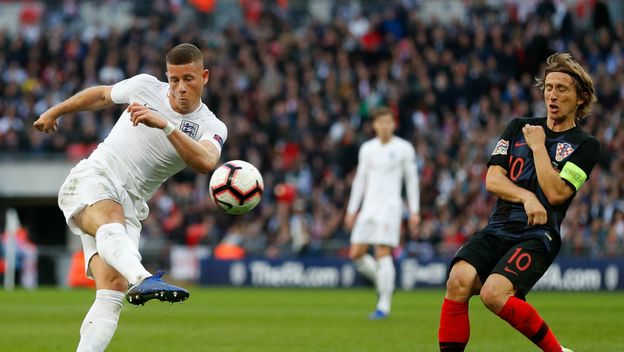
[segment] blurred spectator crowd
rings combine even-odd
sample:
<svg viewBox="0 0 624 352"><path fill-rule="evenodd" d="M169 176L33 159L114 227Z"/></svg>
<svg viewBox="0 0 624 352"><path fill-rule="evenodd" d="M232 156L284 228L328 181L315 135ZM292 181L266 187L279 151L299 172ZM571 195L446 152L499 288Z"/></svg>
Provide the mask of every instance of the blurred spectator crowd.
<svg viewBox="0 0 624 352"><path fill-rule="evenodd" d="M417 152L423 222L415 234L405 230L395 257L452 256L465 239L486 223L495 200L484 189L485 164L504 126L515 116L546 116L543 100L534 82L547 55L566 50L590 70L600 100L583 125L603 143L598 165L570 208L562 229L564 256L607 257L624 255L624 155L617 152L624 149L624 22L611 20L608 7L600 1L580 1L569 8L558 1L503 2L493 8L480 1L464 2L466 16L461 20L444 21L420 16L421 1L379 2L329 1L331 18L322 20L310 15L293 1L232 1L242 19L215 26L217 13L196 6L203 1L137 1L131 25L122 29L84 22L77 14L80 1L55 2L23 18L23 30L14 35L0 30L0 153L47 157L59 154L76 161L84 157L107 135L123 107L64 116L56 133L48 135L34 131L32 121L48 107L91 85L112 84L137 73L148 73L165 80L164 53L179 42L192 42L202 49L211 75L204 101L230 129L221 160L243 159L257 165L263 174L266 187L262 202L254 212L236 218L219 212L208 197L208 176L185 170L168 181L150 201L152 212L144 224L144 245L158 247L174 243L215 247L221 244L240 246L248 256L288 257L295 256L346 256L349 237L342 224L360 144L372 135L367 113L370 108L384 103L394 110L399 124L397 134L413 142ZM183 21L175 19L190 7L198 14Z"/></svg>

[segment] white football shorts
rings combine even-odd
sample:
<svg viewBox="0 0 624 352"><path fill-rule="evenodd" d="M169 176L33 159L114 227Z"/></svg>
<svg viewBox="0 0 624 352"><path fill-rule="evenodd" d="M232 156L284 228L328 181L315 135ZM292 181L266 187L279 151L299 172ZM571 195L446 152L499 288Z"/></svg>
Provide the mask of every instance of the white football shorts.
<svg viewBox="0 0 624 352"><path fill-rule="evenodd" d="M81 237L85 261L85 272L88 277L93 278L88 266L91 257L97 253L95 238L83 231L73 220L73 216L85 208L102 200L113 200L122 205L126 219L125 226L127 234L138 250L141 227L140 221L147 217L149 210L145 201L138 199L127 192L121 184L113 179L105 168L95 162L87 160L83 160L71 170L59 191L58 200L59 207L63 212L68 226L73 233Z"/></svg>
<svg viewBox="0 0 624 352"><path fill-rule="evenodd" d="M398 246L400 237L401 216L384 216L359 214L357 218L352 231L350 240L352 244L359 244L386 245L392 247Z"/></svg>

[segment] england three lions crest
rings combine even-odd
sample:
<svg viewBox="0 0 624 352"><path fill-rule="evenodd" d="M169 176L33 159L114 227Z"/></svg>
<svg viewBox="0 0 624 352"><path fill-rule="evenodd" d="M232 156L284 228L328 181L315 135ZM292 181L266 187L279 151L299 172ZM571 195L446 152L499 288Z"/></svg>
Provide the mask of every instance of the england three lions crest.
<svg viewBox="0 0 624 352"><path fill-rule="evenodd" d="M574 150L570 144L568 143L558 143L557 145L555 157L556 161L561 161L570 155Z"/></svg>
<svg viewBox="0 0 624 352"><path fill-rule="evenodd" d="M196 140L197 133L199 128L199 124L186 120L182 120L180 127L180 130L194 140Z"/></svg>

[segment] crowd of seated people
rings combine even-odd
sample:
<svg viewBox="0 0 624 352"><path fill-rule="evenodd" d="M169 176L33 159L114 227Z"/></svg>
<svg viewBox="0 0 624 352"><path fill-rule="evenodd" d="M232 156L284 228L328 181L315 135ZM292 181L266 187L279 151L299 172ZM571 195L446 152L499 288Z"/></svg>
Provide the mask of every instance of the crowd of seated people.
<svg viewBox="0 0 624 352"><path fill-rule="evenodd" d="M251 213L236 217L223 214L212 205L207 187L210 175L199 175L187 169L168 181L151 200L151 214L144 224L143 236L153 243L218 246L222 242L242 247L246 255L279 258L298 256L347 256L349 234L343 227L343 218L360 144L372 135L368 117L369 108L383 104L395 110L399 135L411 141L416 148L420 180L422 221L416 233L405 230L395 256L426 259L453 255L466 238L486 223L495 199L486 192L484 182L487 161L502 128L515 116L545 116L543 98L534 81L546 56L556 51L567 51L590 70L600 100L582 126L602 141L601 159L571 207L562 229L564 256L607 257L624 255L624 154L618 152L624 149L624 22L588 20L581 26L579 15L571 7L557 21L553 12L535 10L535 15L520 16L509 8L469 8L465 19L448 22L421 18L417 2L370 9L343 4L335 6L331 22L306 17L289 18L287 1L277 9L267 5L252 17L220 27L207 28L192 21L172 26L172 13L158 8L164 2L155 1L154 9L125 29L95 27L57 9L44 10L39 20L39 35L0 33L0 153L47 157L60 154L74 161L84 158L111 129L123 107L64 116L56 134L41 134L32 129L32 121L51 105L90 85L112 83L142 72L166 80L161 53L181 42L192 42L202 49L211 75L204 102L230 129L221 160L246 159L263 172L266 189L261 204Z"/></svg>

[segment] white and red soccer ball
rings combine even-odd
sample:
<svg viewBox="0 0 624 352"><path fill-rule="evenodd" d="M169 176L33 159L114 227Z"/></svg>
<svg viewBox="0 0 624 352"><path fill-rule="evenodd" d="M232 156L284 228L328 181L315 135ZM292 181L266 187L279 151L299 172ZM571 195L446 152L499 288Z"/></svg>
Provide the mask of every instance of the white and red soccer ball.
<svg viewBox="0 0 624 352"><path fill-rule="evenodd" d="M217 207L227 213L237 215L246 213L255 208L261 199L264 188L263 178L258 169L248 162L240 160L232 160L223 164L215 170L211 177L209 185L210 193L212 199Z"/></svg>

